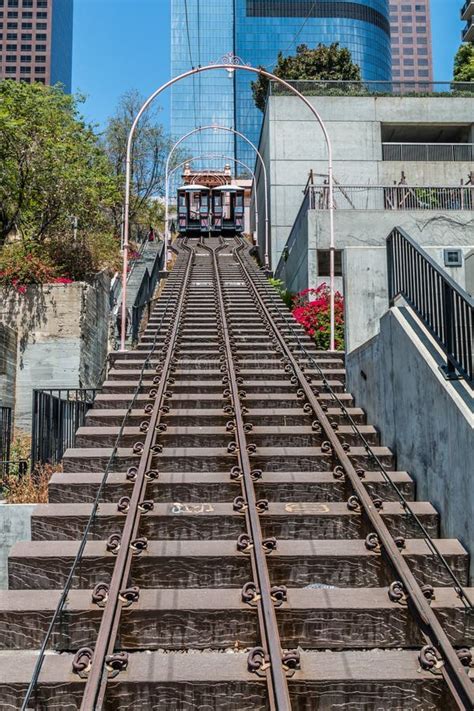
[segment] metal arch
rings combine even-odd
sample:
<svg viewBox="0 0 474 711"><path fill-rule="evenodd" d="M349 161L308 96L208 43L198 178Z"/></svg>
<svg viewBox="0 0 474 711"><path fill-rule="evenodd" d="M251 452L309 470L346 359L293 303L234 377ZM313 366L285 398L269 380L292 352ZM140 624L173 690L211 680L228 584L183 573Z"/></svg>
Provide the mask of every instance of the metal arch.
<svg viewBox="0 0 474 711"><path fill-rule="evenodd" d="M334 311L335 293L334 260L335 245L334 236L334 194L333 171L333 157L332 144L326 127L319 113L306 97L288 82L263 69L243 64L242 60L229 53L222 58L217 63L191 69L171 79L163 84L147 98L136 115L129 132L126 155L126 170L124 212L123 268L122 277L122 317L121 350L125 351L126 325L126 298L129 240L129 217L131 182L131 161L133 140L136 128L141 117L151 103L165 90L176 83L188 77L205 72L222 69L232 72L236 70L245 71L262 76L278 83L300 99L309 109L321 127L327 145L328 163L329 218L330 226L330 350L334 350L335 338L335 316Z"/></svg>
<svg viewBox="0 0 474 711"><path fill-rule="evenodd" d="M264 264L266 269L270 269L269 256L269 217L268 194L268 178L266 166L262 156L256 145L241 132L233 128L224 126L219 124L211 124L198 127L181 136L172 147L167 158L165 172L165 251L166 251L169 239L168 220L169 222L169 183L168 178L170 161L173 154L180 144L193 135L206 130L218 130L230 132L244 140L254 150L261 165L264 179L265 228L265 239ZM255 194L257 189L256 182L256 178L254 172L250 171L254 178L254 182Z"/></svg>

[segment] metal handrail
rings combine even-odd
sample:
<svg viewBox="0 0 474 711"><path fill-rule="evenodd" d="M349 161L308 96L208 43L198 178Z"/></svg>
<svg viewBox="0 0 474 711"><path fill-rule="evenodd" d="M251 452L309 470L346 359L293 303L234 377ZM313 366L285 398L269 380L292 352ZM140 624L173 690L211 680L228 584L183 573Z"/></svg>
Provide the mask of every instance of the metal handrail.
<svg viewBox="0 0 474 711"><path fill-rule="evenodd" d="M470 82L448 81L434 82L427 80L355 80L301 80L286 80L289 85L304 92L306 96L317 95L333 95L336 91L340 95L361 96L382 95L395 97L406 94L414 95L419 94L424 95L431 94L447 96L456 96L460 93L467 95L474 95L474 84ZM269 95L290 95L286 89L273 81L269 81Z"/></svg>
<svg viewBox="0 0 474 711"><path fill-rule="evenodd" d="M427 186L399 184L385 185L339 185L334 185L334 200L336 210L375 210L422 211L448 210L467 211L474 209L474 185L439 186ZM308 187L311 195L310 209L328 210L328 186L323 184Z"/></svg>
<svg viewBox="0 0 474 711"><path fill-rule="evenodd" d="M388 279L389 301L392 307L396 298L402 295L441 347L446 357L446 365L443 370L448 378L463 376L473 389L473 345L474 323L474 299L465 291L400 227L395 227L387 238Z"/></svg>

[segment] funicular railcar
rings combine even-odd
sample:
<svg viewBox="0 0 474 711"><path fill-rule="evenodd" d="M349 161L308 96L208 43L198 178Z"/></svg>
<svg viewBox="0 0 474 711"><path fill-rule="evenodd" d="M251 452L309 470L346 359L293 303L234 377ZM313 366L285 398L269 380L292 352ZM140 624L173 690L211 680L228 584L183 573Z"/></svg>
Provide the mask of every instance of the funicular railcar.
<svg viewBox="0 0 474 711"><path fill-rule="evenodd" d="M210 189L205 186L194 184L196 185L185 185L179 188L177 192L178 232L183 235L190 234L200 234L209 232L210 226Z"/></svg>
<svg viewBox="0 0 474 711"><path fill-rule="evenodd" d="M212 219L211 230L215 233L229 234L242 233L244 229L244 189L238 186L225 184L212 189Z"/></svg>

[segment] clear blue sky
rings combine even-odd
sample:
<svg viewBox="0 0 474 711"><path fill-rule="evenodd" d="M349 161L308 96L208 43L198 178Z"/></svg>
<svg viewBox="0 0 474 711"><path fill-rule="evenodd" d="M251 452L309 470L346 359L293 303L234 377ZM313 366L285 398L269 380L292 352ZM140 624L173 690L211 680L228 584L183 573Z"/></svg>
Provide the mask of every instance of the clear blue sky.
<svg viewBox="0 0 474 711"><path fill-rule="evenodd" d="M88 96L84 109L85 116L93 122L103 125L107 117L113 112L119 96L128 90L135 89L147 95L170 77L170 0L75 0L73 83L73 89ZM435 70L435 80L451 80L453 57L460 43L461 22L458 17L462 0L431 0ZM165 93L161 102L164 108L163 119L166 125L169 121L169 92Z"/></svg>

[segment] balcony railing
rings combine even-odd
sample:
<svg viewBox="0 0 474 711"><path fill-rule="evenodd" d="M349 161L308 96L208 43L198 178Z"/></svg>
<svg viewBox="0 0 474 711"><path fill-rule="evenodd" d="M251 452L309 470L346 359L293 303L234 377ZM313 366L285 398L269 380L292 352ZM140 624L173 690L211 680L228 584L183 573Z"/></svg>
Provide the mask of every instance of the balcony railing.
<svg viewBox="0 0 474 711"><path fill-rule="evenodd" d="M467 22L461 33L462 41L465 42L470 42L474 41L474 19L472 16Z"/></svg>
<svg viewBox="0 0 474 711"><path fill-rule="evenodd" d="M461 19L465 19L467 20L470 15L470 14L474 14L474 0L466 0L461 10ZM469 9L469 14L468 12Z"/></svg>
<svg viewBox="0 0 474 711"><path fill-rule="evenodd" d="M387 210L410 211L421 210L425 211L470 210L474 209L474 186L409 186L405 185L385 186L363 186L357 185L347 186L335 185L334 190L334 198L335 208L341 210ZM329 193L327 185L309 186L310 196L310 209L328 210L329 202Z"/></svg>
<svg viewBox="0 0 474 711"><path fill-rule="evenodd" d="M382 157L384 161L414 161L465 162L471 162L474 158L474 144L470 143L457 143L453 144L445 143L400 143L388 142L382 144Z"/></svg>

